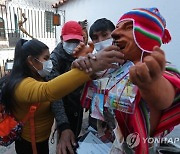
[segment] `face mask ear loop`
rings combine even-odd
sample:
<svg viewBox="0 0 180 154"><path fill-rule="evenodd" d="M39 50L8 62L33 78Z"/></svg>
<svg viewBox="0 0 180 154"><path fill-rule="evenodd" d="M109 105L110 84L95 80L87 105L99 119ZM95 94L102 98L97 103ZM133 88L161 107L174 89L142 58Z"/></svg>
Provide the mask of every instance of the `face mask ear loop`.
<svg viewBox="0 0 180 154"><path fill-rule="evenodd" d="M42 62L36 58L34 59L36 60L42 64Z"/></svg>
<svg viewBox="0 0 180 154"><path fill-rule="evenodd" d="M143 62L143 58L144 52L143 50L141 54L140 62Z"/></svg>
<svg viewBox="0 0 180 154"><path fill-rule="evenodd" d="M32 66L37 72L38 70L33 64Z"/></svg>

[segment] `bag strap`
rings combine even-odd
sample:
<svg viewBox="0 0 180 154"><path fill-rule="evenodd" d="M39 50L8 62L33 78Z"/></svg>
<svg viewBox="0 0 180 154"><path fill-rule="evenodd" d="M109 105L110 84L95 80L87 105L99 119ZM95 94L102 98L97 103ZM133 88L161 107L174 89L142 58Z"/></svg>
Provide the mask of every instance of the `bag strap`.
<svg viewBox="0 0 180 154"><path fill-rule="evenodd" d="M32 146L33 154L37 154L37 150L35 136L35 125L34 118L34 114L37 108L37 106L31 106L30 109L30 120L29 118L30 122L31 136L31 142Z"/></svg>
<svg viewBox="0 0 180 154"><path fill-rule="evenodd" d="M25 116L21 121L24 125L28 120L29 120L32 113L36 111L36 110L39 105L39 104L40 103L31 105L28 112Z"/></svg>
<svg viewBox="0 0 180 154"><path fill-rule="evenodd" d="M37 150L35 136L35 125L34 118L34 114L40 104L40 103L32 105L31 104L29 111L25 117L24 119L23 117L22 123L25 124L29 119L30 124L30 128L31 142L32 146L33 154L37 154Z"/></svg>

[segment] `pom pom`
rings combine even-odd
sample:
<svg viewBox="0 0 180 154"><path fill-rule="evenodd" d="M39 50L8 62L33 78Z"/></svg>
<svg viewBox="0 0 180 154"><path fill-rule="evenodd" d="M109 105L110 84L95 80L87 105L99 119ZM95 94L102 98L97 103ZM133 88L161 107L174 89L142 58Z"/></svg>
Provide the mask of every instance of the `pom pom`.
<svg viewBox="0 0 180 154"><path fill-rule="evenodd" d="M162 38L162 43L165 44L170 42L171 40L171 36L168 30L166 29L164 29L164 34Z"/></svg>

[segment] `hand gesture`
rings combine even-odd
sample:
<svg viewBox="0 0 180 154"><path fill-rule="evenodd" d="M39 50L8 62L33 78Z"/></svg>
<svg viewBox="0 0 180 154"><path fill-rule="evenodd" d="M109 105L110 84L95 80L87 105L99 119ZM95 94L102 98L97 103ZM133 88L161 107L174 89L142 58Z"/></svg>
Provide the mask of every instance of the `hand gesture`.
<svg viewBox="0 0 180 154"><path fill-rule="evenodd" d="M130 80L131 80L133 84L137 85L140 89L145 89L150 88L153 86L157 86L156 83L156 81L162 77L162 74L165 69L165 61L166 63L164 52L157 46L153 48L153 53L152 53L144 58L143 61L144 62L139 62L134 65L136 66L131 67L130 70Z"/></svg>
<svg viewBox="0 0 180 154"><path fill-rule="evenodd" d="M94 55L93 54L89 54L85 57L80 57L73 62L72 64L72 68L79 68L80 70L84 70L84 71L93 73L104 70L110 68L114 68L118 66L112 63L120 63L120 64L124 63L124 56L120 51L119 47L112 45L102 50Z"/></svg>
<svg viewBox="0 0 180 154"><path fill-rule="evenodd" d="M73 147L74 146L76 146L75 137L73 132L71 131L73 130L67 129L65 130L61 133L61 134L57 148L57 154L74 154Z"/></svg>

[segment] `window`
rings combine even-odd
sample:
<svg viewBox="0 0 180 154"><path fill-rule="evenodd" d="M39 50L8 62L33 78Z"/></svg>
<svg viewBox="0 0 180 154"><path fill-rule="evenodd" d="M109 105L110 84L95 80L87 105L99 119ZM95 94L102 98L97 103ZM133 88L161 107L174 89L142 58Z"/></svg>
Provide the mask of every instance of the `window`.
<svg viewBox="0 0 180 154"><path fill-rule="evenodd" d="M18 32L19 31L18 27L18 23L17 16L18 15L14 14L14 22L15 28L15 32Z"/></svg>
<svg viewBox="0 0 180 154"><path fill-rule="evenodd" d="M0 38L5 38L5 32L4 21L0 16Z"/></svg>
<svg viewBox="0 0 180 154"><path fill-rule="evenodd" d="M53 12L45 11L45 16L46 28L46 32L50 32L54 33L53 20Z"/></svg>

